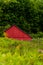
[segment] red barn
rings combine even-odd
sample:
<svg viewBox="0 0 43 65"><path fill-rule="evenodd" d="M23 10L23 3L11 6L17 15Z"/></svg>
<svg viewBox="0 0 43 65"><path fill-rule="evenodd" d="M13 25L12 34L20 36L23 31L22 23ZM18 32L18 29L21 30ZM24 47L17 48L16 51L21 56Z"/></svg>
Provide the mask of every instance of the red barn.
<svg viewBox="0 0 43 65"><path fill-rule="evenodd" d="M21 40L31 40L32 39L31 36L22 31L21 29L14 25L15 26L12 26L9 28L4 32L4 36L10 38Z"/></svg>

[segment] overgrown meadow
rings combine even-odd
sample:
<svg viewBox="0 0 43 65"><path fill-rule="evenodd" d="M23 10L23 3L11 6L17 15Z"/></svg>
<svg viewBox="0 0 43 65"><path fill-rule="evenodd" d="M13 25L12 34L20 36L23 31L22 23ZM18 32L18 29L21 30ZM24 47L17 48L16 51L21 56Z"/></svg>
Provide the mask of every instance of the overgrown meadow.
<svg viewBox="0 0 43 65"><path fill-rule="evenodd" d="M14 40L6 38L0 38L0 65L43 65L43 39L35 39L31 41L24 41Z"/></svg>

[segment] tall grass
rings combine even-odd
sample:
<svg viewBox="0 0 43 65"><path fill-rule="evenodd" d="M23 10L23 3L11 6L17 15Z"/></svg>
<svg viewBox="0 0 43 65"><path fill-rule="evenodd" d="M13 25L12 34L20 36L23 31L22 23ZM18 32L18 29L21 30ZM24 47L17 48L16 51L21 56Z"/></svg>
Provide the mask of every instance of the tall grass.
<svg viewBox="0 0 43 65"><path fill-rule="evenodd" d="M43 39L39 39L37 40L38 39L34 39L31 41L22 41L16 40L5 38L0 38L0 65L43 65Z"/></svg>

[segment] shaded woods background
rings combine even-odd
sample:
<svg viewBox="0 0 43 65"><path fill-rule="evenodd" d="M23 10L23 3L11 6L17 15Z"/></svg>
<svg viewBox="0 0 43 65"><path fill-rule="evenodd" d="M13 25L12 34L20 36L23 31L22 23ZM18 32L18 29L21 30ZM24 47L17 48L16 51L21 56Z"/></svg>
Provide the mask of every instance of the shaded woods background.
<svg viewBox="0 0 43 65"><path fill-rule="evenodd" d="M27 33L32 35L33 37L43 37L43 16L42 18L43 14L43 1L41 0L14 0L16 1L12 0L13 1L9 0L10 1L6 0L1 0L0 3L0 36L4 36L3 35L4 30L10 27L10 26L15 24L16 25L26 32ZM34 35L35 33L35 36Z"/></svg>

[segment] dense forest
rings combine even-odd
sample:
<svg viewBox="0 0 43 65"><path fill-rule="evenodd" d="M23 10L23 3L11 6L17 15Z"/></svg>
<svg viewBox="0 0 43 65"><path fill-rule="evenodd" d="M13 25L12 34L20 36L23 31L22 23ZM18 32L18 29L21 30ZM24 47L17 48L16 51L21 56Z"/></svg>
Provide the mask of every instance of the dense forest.
<svg viewBox="0 0 43 65"><path fill-rule="evenodd" d="M14 25L16 25L27 33L29 34L34 34L32 33L37 34L39 34L35 36L43 37L43 0L0 0L0 36L3 36L4 29L5 30L11 26ZM35 35L33 35L33 36L34 36Z"/></svg>

